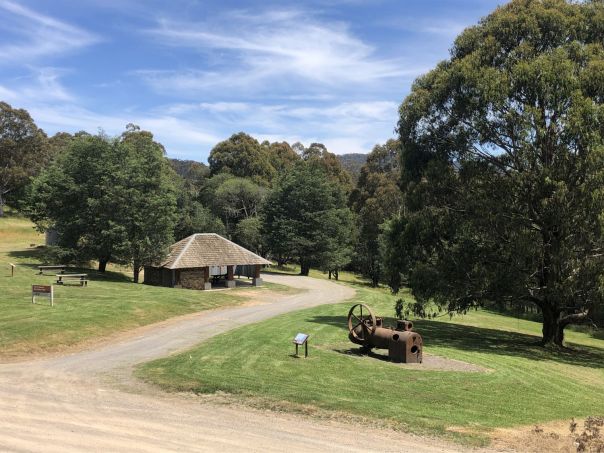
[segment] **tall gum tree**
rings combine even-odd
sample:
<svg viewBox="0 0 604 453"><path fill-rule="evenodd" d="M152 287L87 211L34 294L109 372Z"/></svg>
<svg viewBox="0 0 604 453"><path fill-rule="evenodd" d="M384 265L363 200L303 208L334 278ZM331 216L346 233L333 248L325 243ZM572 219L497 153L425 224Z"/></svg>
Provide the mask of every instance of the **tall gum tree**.
<svg viewBox="0 0 604 453"><path fill-rule="evenodd" d="M402 146L403 187L406 192L406 214L391 222L388 229L391 247L398 251L397 270L409 283L421 307L432 300L452 312L461 312L490 300L537 304L543 315L543 344L563 345L564 330L568 325L587 321L595 307L601 304L604 279L604 244L603 237L604 205L604 5L603 1L569 2L562 0L514 0L463 32L455 41L450 58L414 83L412 91L400 108L399 133Z"/></svg>
<svg viewBox="0 0 604 453"><path fill-rule="evenodd" d="M37 174L49 157L46 134L36 126L33 120L27 111L23 109L17 109L4 102L0 102L0 217L4 216L5 197L15 190L28 183L29 178Z"/></svg>

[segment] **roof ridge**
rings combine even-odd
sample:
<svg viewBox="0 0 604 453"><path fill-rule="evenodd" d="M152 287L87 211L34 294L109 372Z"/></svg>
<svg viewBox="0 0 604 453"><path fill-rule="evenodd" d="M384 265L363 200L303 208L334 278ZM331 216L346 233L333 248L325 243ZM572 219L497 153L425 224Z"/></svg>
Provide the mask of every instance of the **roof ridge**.
<svg viewBox="0 0 604 453"><path fill-rule="evenodd" d="M188 241L175 259L170 267L173 268L175 267L180 259L190 246L193 241L194 241L196 234L192 234L188 239L190 239Z"/></svg>

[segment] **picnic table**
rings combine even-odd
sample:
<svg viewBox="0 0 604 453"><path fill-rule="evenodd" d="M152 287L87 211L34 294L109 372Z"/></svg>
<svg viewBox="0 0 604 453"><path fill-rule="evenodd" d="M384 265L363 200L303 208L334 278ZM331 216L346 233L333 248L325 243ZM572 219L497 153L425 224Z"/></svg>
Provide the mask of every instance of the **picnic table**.
<svg viewBox="0 0 604 453"><path fill-rule="evenodd" d="M41 266L38 266L39 272L41 276L45 270L60 270L61 275L62 274L64 273L67 266L65 265L45 265Z"/></svg>
<svg viewBox="0 0 604 453"><path fill-rule="evenodd" d="M79 286L87 286L88 280L88 274L56 274L57 279L56 284L58 285L62 285L69 281L75 281L81 284Z"/></svg>

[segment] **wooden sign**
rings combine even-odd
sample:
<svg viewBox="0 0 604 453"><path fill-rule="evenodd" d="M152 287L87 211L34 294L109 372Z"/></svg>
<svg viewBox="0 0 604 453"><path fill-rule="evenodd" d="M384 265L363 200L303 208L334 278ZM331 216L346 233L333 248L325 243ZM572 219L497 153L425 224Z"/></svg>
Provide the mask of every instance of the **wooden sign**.
<svg viewBox="0 0 604 453"><path fill-rule="evenodd" d="M32 304L36 304L35 299L37 297L45 297L50 299L50 305L53 306L54 304L54 293L52 285L32 285Z"/></svg>

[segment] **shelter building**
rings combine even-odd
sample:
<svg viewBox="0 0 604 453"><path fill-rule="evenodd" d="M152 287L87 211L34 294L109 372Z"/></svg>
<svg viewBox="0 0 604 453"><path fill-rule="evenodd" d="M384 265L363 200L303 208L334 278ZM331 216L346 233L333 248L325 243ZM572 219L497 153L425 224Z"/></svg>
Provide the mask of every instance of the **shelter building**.
<svg viewBox="0 0 604 453"><path fill-rule="evenodd" d="M216 282L224 279L228 288L235 287L236 283L234 279L235 274L251 277L253 286L261 286L260 271L263 265L271 264L268 260L214 233L199 233L190 236L172 245L166 259L157 266L145 266L144 273L144 283L157 286L177 287L203 290L212 289L212 281Z"/></svg>

